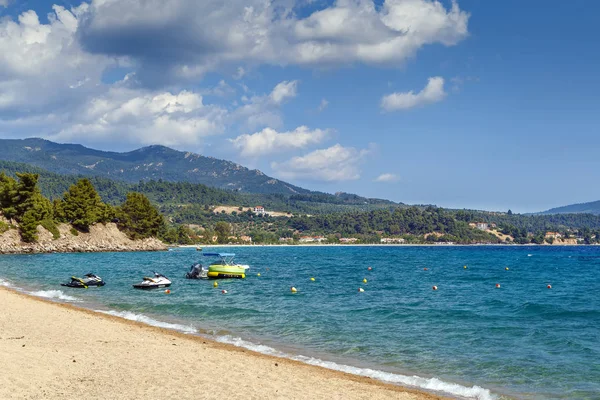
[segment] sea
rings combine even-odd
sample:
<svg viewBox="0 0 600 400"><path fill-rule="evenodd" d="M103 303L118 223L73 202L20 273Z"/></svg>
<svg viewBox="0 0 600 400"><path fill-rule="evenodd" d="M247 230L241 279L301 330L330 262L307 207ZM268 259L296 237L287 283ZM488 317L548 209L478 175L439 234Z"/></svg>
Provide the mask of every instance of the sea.
<svg viewBox="0 0 600 400"><path fill-rule="evenodd" d="M153 325L205 337L260 352L462 399L600 399L600 247L586 246L276 246L249 246L228 248L207 248L203 251L236 253L237 262L251 265L246 279L219 280L217 289L210 280L188 280L183 277L193 263L211 261L193 248L162 252L14 255L0 256L0 285L38 296ZM73 275L81 276L90 271L101 276L108 283L102 288L76 289L59 286ZM173 280L169 295L164 289L141 291L131 287L155 270Z"/></svg>

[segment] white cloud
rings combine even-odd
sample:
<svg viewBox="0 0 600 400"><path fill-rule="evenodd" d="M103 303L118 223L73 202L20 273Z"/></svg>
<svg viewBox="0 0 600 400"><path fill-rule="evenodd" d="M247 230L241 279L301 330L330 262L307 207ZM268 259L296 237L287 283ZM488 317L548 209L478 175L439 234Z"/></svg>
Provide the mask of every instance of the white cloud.
<svg viewBox="0 0 600 400"><path fill-rule="evenodd" d="M384 96L381 101L381 106L384 110L389 111L405 110L415 107L438 102L444 99L446 95L444 88L444 79L441 77L430 77L425 88L416 94L412 91L406 92L397 92Z"/></svg>
<svg viewBox="0 0 600 400"><path fill-rule="evenodd" d="M34 11L26 11L19 15L16 21L6 18L0 20L0 117L4 114L23 116L29 114L69 107L80 102L84 98L98 91L97 86L100 82L103 71L107 66L116 64L116 60L102 55L94 55L84 52L76 39L76 32L78 28L78 17L87 12L87 3L68 11L61 6L53 5L53 12L49 14L47 24L40 23L38 16Z"/></svg>
<svg viewBox="0 0 600 400"><path fill-rule="evenodd" d="M97 53L131 57L138 61L140 74L153 79L191 79L220 68L224 64L247 64L336 66L355 62L398 66L425 45L439 43L448 46L455 45L467 36L469 14L461 10L455 0L447 10L439 0L386 0L378 7L372 0L337 0L331 5L322 7L303 18L298 18L295 9L297 1L259 0L231 0L225 3L212 1L174 0L167 2L146 2L138 0L93 0L80 30L80 36L88 49Z"/></svg>
<svg viewBox="0 0 600 400"><path fill-rule="evenodd" d="M282 120L280 107L297 95L299 82L291 80L279 83L270 94L250 96L228 111L218 106L205 104L202 93L227 96L233 90L224 82L206 92L200 89L190 92L185 91L186 84L208 72L215 71L240 79L256 65L302 65L318 67L357 63L397 66L427 44L454 45L467 36L469 15L454 3L447 9L438 0L386 0L377 8L371 0L338 0L328 5L315 5L318 10L299 18L296 0L231 0L227 2L184 0L171 0L167 2L132 0L91 0L70 9L55 5L44 24L33 10L24 12L16 19L0 18L0 127L11 131L14 136L34 134L83 142L120 139L148 143L159 141L166 144L193 144L208 135L221 133L228 127L239 123L254 133L265 127L281 130ZM108 68L125 66L133 72L119 84L104 84L102 78ZM323 109L327 104L325 99L319 108Z"/></svg>
<svg viewBox="0 0 600 400"><path fill-rule="evenodd" d="M386 183L393 182L398 182L400 178L396 175L391 173L385 173L383 174L382 174L375 179L374 182L388 182Z"/></svg>
<svg viewBox="0 0 600 400"><path fill-rule="evenodd" d="M319 143L325 139L329 134L328 130L315 129L311 130L305 126L301 126L292 131L279 133L275 130L270 128L266 128L259 132L250 135L246 134L242 135L230 140L236 149L240 150L242 156L253 157L269 154L304 148L310 145Z"/></svg>
<svg viewBox="0 0 600 400"><path fill-rule="evenodd" d="M281 163L273 162L271 165L272 169L280 176L286 179L302 179L320 181L334 181L355 180L360 178L360 165L364 159L371 151L370 149L357 150L351 147L344 147L339 144L333 146L325 149L316 150L303 156L294 157L288 161Z"/></svg>
<svg viewBox="0 0 600 400"><path fill-rule="evenodd" d="M298 81L283 81L276 85L276 86L271 93L270 96L271 101L275 104L278 105L282 104L286 99L296 97L297 93L297 87Z"/></svg>
<svg viewBox="0 0 600 400"><path fill-rule="evenodd" d="M320 103L319 108L318 106L318 111L321 112L325 110L328 106L329 104L328 100L327 100L323 98Z"/></svg>
<svg viewBox="0 0 600 400"><path fill-rule="evenodd" d="M204 137L222 133L224 129L225 110L216 106L204 105L202 96L193 92L183 91L175 94L168 92L151 92L121 88L114 88L104 95L93 99L88 103L79 108L77 113L64 122L65 127L50 138L63 141L76 140L83 136L93 140L103 142L118 141L122 143L180 145L198 145Z"/></svg>
<svg viewBox="0 0 600 400"><path fill-rule="evenodd" d="M285 81L278 83L268 95L253 96L249 98L241 97L244 104L233 111L230 119L240 121L248 128L252 130L265 127L270 127L279 128L282 124L280 112L280 106L285 103L288 99L294 98L297 94L298 81Z"/></svg>
<svg viewBox="0 0 600 400"><path fill-rule="evenodd" d="M4 7L8 7L9 0L0 0L0 6Z"/></svg>

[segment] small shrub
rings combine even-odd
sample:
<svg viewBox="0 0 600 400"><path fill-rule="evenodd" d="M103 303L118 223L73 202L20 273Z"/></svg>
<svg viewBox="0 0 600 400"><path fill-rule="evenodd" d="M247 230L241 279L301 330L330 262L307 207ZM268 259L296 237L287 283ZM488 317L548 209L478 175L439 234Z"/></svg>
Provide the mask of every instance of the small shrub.
<svg viewBox="0 0 600 400"><path fill-rule="evenodd" d="M70 228L70 233L74 236L78 236L79 234L79 232L73 227Z"/></svg>
<svg viewBox="0 0 600 400"><path fill-rule="evenodd" d="M0 221L0 234L2 234L9 230L11 228L9 224L5 223L4 221Z"/></svg>
<svg viewBox="0 0 600 400"><path fill-rule="evenodd" d="M45 219L40 222L40 225L50 232L53 236L53 239L56 240L60 238L60 233L56 224L55 221L49 219Z"/></svg>

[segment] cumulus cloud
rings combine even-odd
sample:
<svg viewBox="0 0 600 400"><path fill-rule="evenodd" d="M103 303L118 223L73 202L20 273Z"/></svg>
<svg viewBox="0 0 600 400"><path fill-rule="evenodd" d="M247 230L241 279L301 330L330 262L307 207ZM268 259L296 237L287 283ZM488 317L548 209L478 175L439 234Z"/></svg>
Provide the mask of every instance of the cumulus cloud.
<svg viewBox="0 0 600 400"><path fill-rule="evenodd" d="M364 159L371 151L370 149L359 150L352 147L344 147L339 144L333 146L325 149L316 150L303 156L294 157L288 161L281 163L273 162L271 165L272 169L280 176L286 179L302 179L318 181L336 181L355 180L360 178L360 165Z"/></svg>
<svg viewBox="0 0 600 400"><path fill-rule="evenodd" d="M0 7L8 7L9 0L0 0Z"/></svg>
<svg viewBox="0 0 600 400"><path fill-rule="evenodd" d="M81 108L77 114L70 117L67 126L51 137L57 140L67 141L86 136L91 137L97 141L115 141L148 144L160 143L167 145L198 145L203 137L223 133L226 110L216 106L204 105L202 96L193 92L183 91L174 94L169 92L145 92L123 88L111 89L106 95L95 98Z"/></svg>
<svg viewBox="0 0 600 400"><path fill-rule="evenodd" d="M78 26L78 18L87 11L87 3L70 10L54 5L53 12L48 15L48 24L41 23L36 12L30 10L19 15L16 21L8 18L0 19L0 116L9 114L20 117L33 113L52 111L79 103L82 99L98 91L97 85L105 68L116 63L115 59L100 55L94 55L84 52L75 37Z"/></svg>
<svg viewBox="0 0 600 400"><path fill-rule="evenodd" d="M275 104L278 105L282 104L286 99L296 97L297 93L297 81L284 81L276 85L276 86L271 93L270 96L271 101Z"/></svg>
<svg viewBox="0 0 600 400"><path fill-rule="evenodd" d="M147 144L159 139L162 144L196 144L201 137L222 132L231 125L240 124L254 133L265 127L282 129L281 106L297 95L299 82L291 80L279 83L270 93L246 97L228 109L206 103L203 94L226 96L234 92L224 81L212 89L189 91L184 90L190 82L196 83L205 73L216 71L225 76L240 79L253 67L262 65L328 67L356 63L397 66L428 44L455 45L468 35L469 14L461 10L456 2L447 7L437 0L387 0L376 6L372 0L337 0L331 5L315 5L316 11L298 12L301 3L295 0L240 0L220 1L171 0L167 2L134 0L90 0L70 9L55 5L45 22L33 11L25 11L14 19L10 17L0 19L0 128L10 130L15 135L36 134L84 142L122 138ZM109 84L103 83L103 74L110 68L124 66L133 72L122 82ZM325 100L319 108L328 106Z"/></svg>
<svg viewBox="0 0 600 400"><path fill-rule="evenodd" d="M270 128L266 128L259 132L252 134L245 134L230 140L234 147L240 151L241 155L249 157L253 157L292 150L305 148L310 145L319 143L325 139L329 134L328 130L315 129L311 130L305 126L300 126L294 130L280 133L275 130Z"/></svg>
<svg viewBox="0 0 600 400"><path fill-rule="evenodd" d="M396 66L412 56L425 45L439 43L448 46L455 45L468 35L469 14L461 10L455 0L447 10L439 0L385 0L380 7L371 0L337 0L331 5L322 7L302 18L296 12L297 2L278 0L231 0L224 3L216 1L176 0L165 2L130 0L93 0L79 30L79 36L86 49L94 53L130 57L138 62L140 74L145 81L191 79L228 64L249 64L333 66L355 62Z"/></svg>
<svg viewBox="0 0 600 400"><path fill-rule="evenodd" d="M384 96L381 101L381 107L386 111L391 111L404 110L424 105L438 102L442 100L446 97L446 93L444 90L444 79L441 77L431 77L423 90L415 94L413 91L405 92L397 92Z"/></svg>
<svg viewBox="0 0 600 400"><path fill-rule="evenodd" d="M387 183L394 182L398 182L400 178L396 175L391 173L385 173L380 175L373 181L376 182L380 182Z"/></svg>

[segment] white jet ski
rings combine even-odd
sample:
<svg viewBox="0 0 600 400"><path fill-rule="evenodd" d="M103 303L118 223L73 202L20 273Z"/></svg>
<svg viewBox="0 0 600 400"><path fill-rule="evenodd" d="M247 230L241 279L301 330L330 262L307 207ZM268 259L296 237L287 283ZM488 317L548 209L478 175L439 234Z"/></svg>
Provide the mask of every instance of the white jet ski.
<svg viewBox="0 0 600 400"><path fill-rule="evenodd" d="M144 277L142 282L133 285L134 288L139 289L152 289L169 287L171 285L171 281L165 276L154 271L154 277Z"/></svg>

